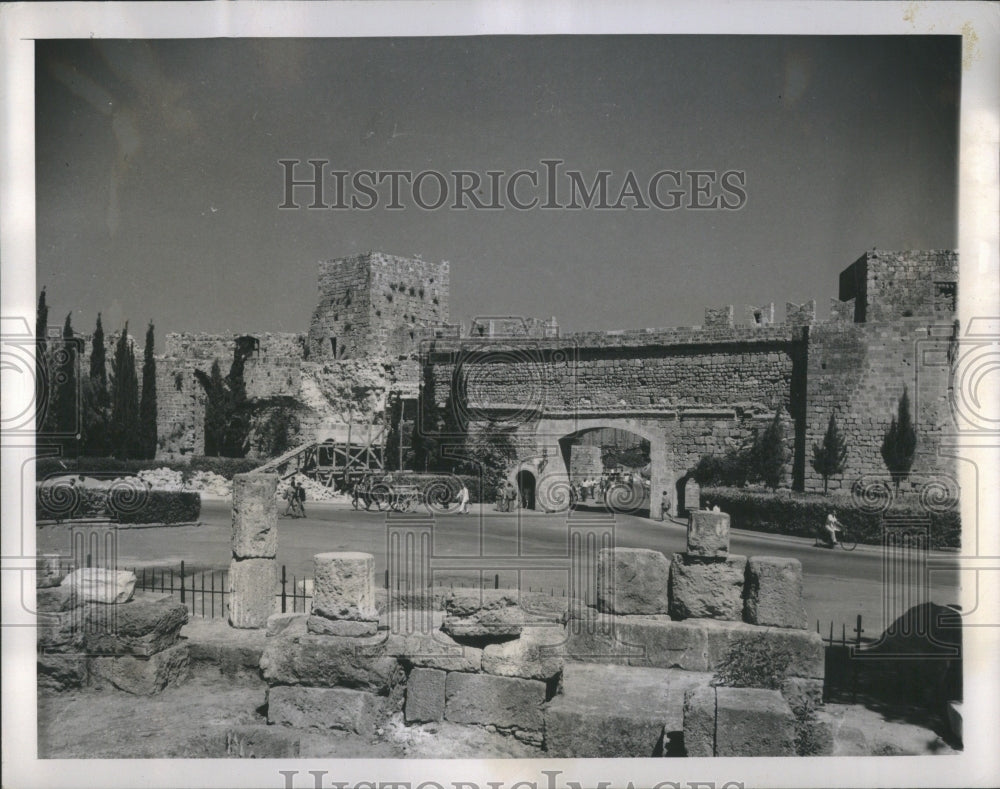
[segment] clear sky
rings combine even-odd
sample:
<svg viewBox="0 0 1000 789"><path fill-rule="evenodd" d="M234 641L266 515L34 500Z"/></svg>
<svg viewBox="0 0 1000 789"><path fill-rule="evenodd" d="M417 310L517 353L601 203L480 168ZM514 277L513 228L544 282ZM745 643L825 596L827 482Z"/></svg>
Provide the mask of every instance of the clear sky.
<svg viewBox="0 0 1000 789"><path fill-rule="evenodd" d="M113 41L39 41L36 49L37 283L47 286L51 325L72 309L75 329L89 333L99 310L109 331L128 318L133 335L152 318L158 331L305 331L317 297L317 261L370 249L451 262L451 320L468 322L474 315L556 316L565 331L701 324L705 305L774 303L780 320L785 303L816 298L823 318L839 272L869 248L955 248L960 44L958 37L583 36L376 39ZM329 170L475 170L541 170L540 160L556 157L591 181L599 170L612 170L612 200L629 170L643 183L659 170L745 171L747 203L741 210L422 210L408 200L405 210L333 210L278 210L284 194L282 159L329 159Z"/></svg>

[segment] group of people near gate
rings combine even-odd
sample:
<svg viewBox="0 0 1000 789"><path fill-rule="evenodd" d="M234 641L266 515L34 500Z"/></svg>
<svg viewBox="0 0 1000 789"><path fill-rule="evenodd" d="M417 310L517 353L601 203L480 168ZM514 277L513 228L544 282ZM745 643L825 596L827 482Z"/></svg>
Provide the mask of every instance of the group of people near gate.
<svg viewBox="0 0 1000 789"><path fill-rule="evenodd" d="M496 510L499 512L511 512L516 510L519 506L523 506L523 502L519 501L519 495L517 490L509 480L504 483L499 484L496 493Z"/></svg>

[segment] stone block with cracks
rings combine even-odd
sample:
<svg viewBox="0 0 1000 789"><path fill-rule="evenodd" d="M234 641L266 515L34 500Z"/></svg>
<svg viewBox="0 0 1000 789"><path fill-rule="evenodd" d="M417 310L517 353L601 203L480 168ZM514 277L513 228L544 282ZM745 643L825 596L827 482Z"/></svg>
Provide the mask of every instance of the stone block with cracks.
<svg viewBox="0 0 1000 789"><path fill-rule="evenodd" d="M795 717L779 691L755 688L717 687L716 692L715 756L795 756Z"/></svg>
<svg viewBox="0 0 1000 789"><path fill-rule="evenodd" d="M731 555L721 560L679 553L674 555L671 565L671 616L677 619L704 618L737 621L742 619L744 602L743 597L745 570L748 559L744 556Z"/></svg>
<svg viewBox="0 0 1000 789"><path fill-rule="evenodd" d="M597 582L597 604L601 611L619 614L669 614L669 562L661 552L647 549L619 548L605 548L598 553Z"/></svg>
<svg viewBox="0 0 1000 789"><path fill-rule="evenodd" d="M138 657L130 655L93 657L89 661L89 673L92 681L106 681L123 691L137 695L155 695L167 687L180 683L188 677L190 669L189 649L187 643L180 643L148 657Z"/></svg>
<svg viewBox="0 0 1000 789"><path fill-rule="evenodd" d="M499 728L527 731L541 731L543 724L541 706L546 698L546 684L536 680L454 672L449 672L446 678L446 696L445 719L453 722L495 726Z"/></svg>
<svg viewBox="0 0 1000 789"><path fill-rule="evenodd" d="M422 723L442 720L445 712L445 700L446 672L438 669L415 668L410 671L407 681L404 716L407 723Z"/></svg>
<svg viewBox="0 0 1000 789"><path fill-rule="evenodd" d="M795 558L755 556L748 561L746 580L746 602L744 610L744 620L750 624L799 629L807 628L806 614L803 602L803 582L801 562Z"/></svg>
<svg viewBox="0 0 1000 789"><path fill-rule="evenodd" d="M369 737L373 735L379 721L385 713L386 699L366 691L336 688L289 686L277 686L268 688L267 695L268 709L267 713L268 723L299 728L331 729L350 732Z"/></svg>

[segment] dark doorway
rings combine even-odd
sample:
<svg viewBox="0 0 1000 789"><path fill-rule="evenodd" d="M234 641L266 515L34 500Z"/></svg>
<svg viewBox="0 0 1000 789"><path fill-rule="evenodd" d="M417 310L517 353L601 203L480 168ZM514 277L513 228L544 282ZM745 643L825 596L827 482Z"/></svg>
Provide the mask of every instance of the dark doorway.
<svg viewBox="0 0 1000 789"><path fill-rule="evenodd" d="M531 471L523 470L517 473L516 481L522 507L526 509L535 509L535 487L536 483L535 476Z"/></svg>

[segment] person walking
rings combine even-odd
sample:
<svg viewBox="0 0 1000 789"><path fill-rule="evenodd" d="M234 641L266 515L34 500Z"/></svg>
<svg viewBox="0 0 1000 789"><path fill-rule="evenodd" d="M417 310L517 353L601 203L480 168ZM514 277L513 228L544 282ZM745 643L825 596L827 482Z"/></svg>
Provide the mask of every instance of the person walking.
<svg viewBox="0 0 1000 789"><path fill-rule="evenodd" d="M463 482L459 494L458 502L459 504L459 514L468 514L470 510L470 495L467 487Z"/></svg>
<svg viewBox="0 0 1000 789"><path fill-rule="evenodd" d="M282 516L283 517L296 517L297 501L297 494L294 477L293 477L283 496L287 503L286 508Z"/></svg>
<svg viewBox="0 0 1000 789"><path fill-rule="evenodd" d="M306 491L304 486L300 483L296 481L296 495L298 506L297 505L298 512L298 516L304 518L307 516L304 508L304 503L306 499Z"/></svg>
<svg viewBox="0 0 1000 789"><path fill-rule="evenodd" d="M661 514L660 518L661 522L666 520L669 515L669 511L671 504L671 500L668 491L664 490L661 496Z"/></svg>

